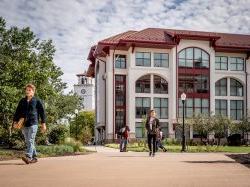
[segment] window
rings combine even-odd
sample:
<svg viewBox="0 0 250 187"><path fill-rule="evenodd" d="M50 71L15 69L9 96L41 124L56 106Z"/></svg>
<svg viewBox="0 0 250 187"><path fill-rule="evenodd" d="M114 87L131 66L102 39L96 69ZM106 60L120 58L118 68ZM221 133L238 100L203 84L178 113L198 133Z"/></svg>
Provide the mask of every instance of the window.
<svg viewBox="0 0 250 187"><path fill-rule="evenodd" d="M135 99L136 105L135 103L136 111L135 109L136 113L136 118L143 118L141 117L146 116L148 111L149 111L151 104L150 98L146 97L138 97Z"/></svg>
<svg viewBox="0 0 250 187"><path fill-rule="evenodd" d="M154 98L154 108L157 115L160 119L167 119L168 117L168 99L166 98Z"/></svg>
<svg viewBox="0 0 250 187"><path fill-rule="evenodd" d="M244 69L244 58L238 57L231 57L229 58L230 66L230 70L237 71L243 71Z"/></svg>
<svg viewBox="0 0 250 187"><path fill-rule="evenodd" d="M228 70L228 57L218 56L216 56L215 59L215 69L218 70Z"/></svg>
<svg viewBox="0 0 250 187"><path fill-rule="evenodd" d="M209 79L207 75L197 74L199 75L180 75L178 76L179 82L179 92L182 93L182 92L189 93L208 93L209 91Z"/></svg>
<svg viewBox="0 0 250 187"><path fill-rule="evenodd" d="M234 79L230 78L230 96L243 96L243 88L242 84L238 81Z"/></svg>
<svg viewBox="0 0 250 187"><path fill-rule="evenodd" d="M199 98L187 98L185 102L185 116L188 117L193 117L191 116L203 113L201 114L209 114L209 99ZM181 100L179 97L179 117L182 117L183 113L183 105Z"/></svg>
<svg viewBox="0 0 250 187"><path fill-rule="evenodd" d="M151 54L148 52L136 52L136 66L143 66L150 67L151 65Z"/></svg>
<svg viewBox="0 0 250 187"><path fill-rule="evenodd" d="M179 67L185 67L194 68L192 67L199 68L208 68L209 66L209 57L208 53L201 49L197 48L185 48L187 49L183 49L180 53L179 51L178 57Z"/></svg>
<svg viewBox="0 0 250 187"><path fill-rule="evenodd" d="M154 93L165 94L169 93L168 92L168 85L167 81L159 76L155 75L154 76Z"/></svg>
<svg viewBox="0 0 250 187"><path fill-rule="evenodd" d="M126 55L115 55L115 68L121 69L125 69L126 67Z"/></svg>
<svg viewBox="0 0 250 187"><path fill-rule="evenodd" d="M126 76L124 75L115 75L115 132L117 133L121 128L125 126L126 122Z"/></svg>
<svg viewBox="0 0 250 187"><path fill-rule="evenodd" d="M230 103L230 113L231 119L236 120L241 120L243 117L243 101L241 100L231 100Z"/></svg>
<svg viewBox="0 0 250 187"><path fill-rule="evenodd" d="M136 93L150 93L150 75L146 75L140 78L136 81Z"/></svg>
<svg viewBox="0 0 250 187"><path fill-rule="evenodd" d="M154 67L167 67L165 68L169 67L169 55L166 53L154 53Z"/></svg>
<svg viewBox="0 0 250 187"><path fill-rule="evenodd" d="M218 96L226 96L227 94L227 78L225 78L218 80L215 84L215 95Z"/></svg>
<svg viewBox="0 0 250 187"><path fill-rule="evenodd" d="M146 133L142 131L146 128L143 127L143 123L141 122L136 122L135 127L135 134L136 138L143 138L143 133Z"/></svg>
<svg viewBox="0 0 250 187"><path fill-rule="evenodd" d="M227 100L223 100L217 99L215 101L215 115L218 115L227 116Z"/></svg>

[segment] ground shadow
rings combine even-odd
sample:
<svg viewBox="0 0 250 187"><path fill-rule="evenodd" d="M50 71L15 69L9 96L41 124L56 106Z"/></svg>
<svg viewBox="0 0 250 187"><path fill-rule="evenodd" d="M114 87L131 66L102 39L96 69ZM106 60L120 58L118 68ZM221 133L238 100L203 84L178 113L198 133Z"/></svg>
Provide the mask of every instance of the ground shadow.
<svg viewBox="0 0 250 187"><path fill-rule="evenodd" d="M235 161L221 160L217 160L213 161L184 161L182 162L191 163L206 163L211 164L216 163L214 164L219 163L237 163Z"/></svg>
<svg viewBox="0 0 250 187"><path fill-rule="evenodd" d="M239 163L242 164L247 167L250 168L250 153L248 154L226 154L226 156L227 156Z"/></svg>
<svg viewBox="0 0 250 187"><path fill-rule="evenodd" d="M118 157L116 158L123 157L150 157L148 156L134 156L130 155L132 156L128 155L123 155L125 156L107 156L110 157Z"/></svg>
<svg viewBox="0 0 250 187"><path fill-rule="evenodd" d="M24 163L0 163L0 165L27 165Z"/></svg>

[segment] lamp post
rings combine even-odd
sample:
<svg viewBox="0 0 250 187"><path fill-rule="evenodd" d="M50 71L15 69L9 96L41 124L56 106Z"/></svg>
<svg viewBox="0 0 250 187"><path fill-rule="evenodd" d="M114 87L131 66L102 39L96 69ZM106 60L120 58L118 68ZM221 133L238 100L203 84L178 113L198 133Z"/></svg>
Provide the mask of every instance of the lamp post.
<svg viewBox="0 0 250 187"><path fill-rule="evenodd" d="M183 119L182 134L182 147L181 152L185 152L186 151L185 140L185 121L184 123L185 117L185 105L186 95L187 94L183 93L181 94L181 98L183 106Z"/></svg>
<svg viewBox="0 0 250 187"><path fill-rule="evenodd" d="M75 123L76 127L75 131L75 135L76 141L78 138L78 124L77 123L78 111L79 113L78 109L75 109Z"/></svg>

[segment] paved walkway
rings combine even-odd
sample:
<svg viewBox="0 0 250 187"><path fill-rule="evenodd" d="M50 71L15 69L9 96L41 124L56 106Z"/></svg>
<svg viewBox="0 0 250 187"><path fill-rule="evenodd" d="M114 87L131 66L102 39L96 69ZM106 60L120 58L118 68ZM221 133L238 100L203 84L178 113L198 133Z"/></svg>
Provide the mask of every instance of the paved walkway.
<svg viewBox="0 0 250 187"><path fill-rule="evenodd" d="M86 187L135 187L192 186L203 187L201 186L236 187L250 186L250 169L238 163L221 153L158 153L155 158L149 157L147 153L140 153L130 152L126 153L114 152L107 152L103 151L87 155L49 158L40 159L37 164L28 165L24 165L20 160L0 162L0 186L3 187L26 187L35 186L58 187L56 186L65 187L77 186Z"/></svg>
<svg viewBox="0 0 250 187"><path fill-rule="evenodd" d="M119 150L117 149L107 147L103 146L102 146L96 145L98 146L85 146L84 148L90 151L95 151L100 153L104 153L108 152L112 153L113 152L119 152Z"/></svg>

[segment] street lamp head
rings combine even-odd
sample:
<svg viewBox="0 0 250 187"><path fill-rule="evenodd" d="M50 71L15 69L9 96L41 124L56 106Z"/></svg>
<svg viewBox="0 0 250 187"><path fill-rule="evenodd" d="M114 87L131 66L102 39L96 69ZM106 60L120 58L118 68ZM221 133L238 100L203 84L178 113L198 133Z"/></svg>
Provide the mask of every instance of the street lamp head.
<svg viewBox="0 0 250 187"><path fill-rule="evenodd" d="M183 92L181 95L181 100L184 101L186 100L186 94Z"/></svg>

